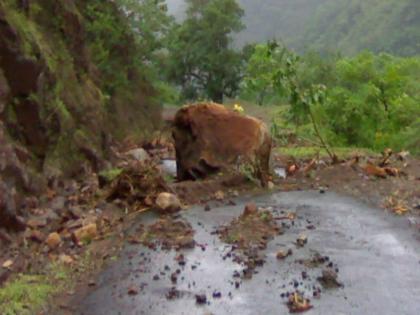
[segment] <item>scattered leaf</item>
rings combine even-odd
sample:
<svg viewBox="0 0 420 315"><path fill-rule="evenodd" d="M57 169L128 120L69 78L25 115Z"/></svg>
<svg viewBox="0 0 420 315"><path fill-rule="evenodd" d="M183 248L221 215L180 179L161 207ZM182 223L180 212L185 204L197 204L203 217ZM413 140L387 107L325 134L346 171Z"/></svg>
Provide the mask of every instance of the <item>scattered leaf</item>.
<svg viewBox="0 0 420 315"><path fill-rule="evenodd" d="M289 309L290 313L302 313L307 311L313 308L313 306L311 305L309 300L303 297L300 293L296 292L291 295L290 296L287 304Z"/></svg>

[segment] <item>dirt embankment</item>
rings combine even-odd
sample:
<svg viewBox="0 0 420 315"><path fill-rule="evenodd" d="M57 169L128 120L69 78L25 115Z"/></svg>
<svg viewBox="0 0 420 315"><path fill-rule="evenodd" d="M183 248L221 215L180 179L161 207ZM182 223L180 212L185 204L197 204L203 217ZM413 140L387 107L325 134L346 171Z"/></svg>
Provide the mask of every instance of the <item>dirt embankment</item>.
<svg viewBox="0 0 420 315"><path fill-rule="evenodd" d="M297 190L316 189L322 192L329 190L355 197L376 207L384 209L398 215L404 215L408 214L416 216L420 215L420 160L411 156L406 152L393 153L388 149L384 154L375 156L364 156L356 155L337 164L332 164L326 159L313 159L295 160L278 154L274 159L277 166L285 168L288 175L286 179L277 179L280 190ZM420 221L416 224L420 229Z"/></svg>

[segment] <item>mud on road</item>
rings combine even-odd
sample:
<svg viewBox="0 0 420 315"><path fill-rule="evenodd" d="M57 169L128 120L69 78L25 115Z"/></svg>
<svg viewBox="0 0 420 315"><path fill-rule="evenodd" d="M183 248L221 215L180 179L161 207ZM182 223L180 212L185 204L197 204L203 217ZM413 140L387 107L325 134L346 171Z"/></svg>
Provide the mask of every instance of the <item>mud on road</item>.
<svg viewBox="0 0 420 315"><path fill-rule="evenodd" d="M420 241L405 218L392 216L355 200L328 192L324 194L313 191L281 193L254 198L248 197L235 200L236 205L211 207L211 211L205 211L202 205L180 213L180 218L188 222L195 231L194 239L196 245L193 249L172 250L150 249L140 244L127 244L119 260L115 261L96 281L96 285L86 296L74 298L72 314L100 315L111 314L283 314L288 313L288 296L297 291L311 300L312 309L304 314L390 314L417 315L420 307ZM225 243L215 231L222 226L226 226L241 215L245 205L252 201L276 217L283 217L289 213L296 213L294 220L278 220L284 233L273 238L261 252L264 258L264 264L256 267L251 279L239 277L247 265L233 261L232 249L234 245ZM326 267L335 272L340 286L332 289L324 288L318 278L325 276ZM139 219L138 225L150 225L158 219L153 213L147 213ZM278 260L278 252L290 249L293 254ZM304 236L307 241L300 247L298 241Z"/></svg>

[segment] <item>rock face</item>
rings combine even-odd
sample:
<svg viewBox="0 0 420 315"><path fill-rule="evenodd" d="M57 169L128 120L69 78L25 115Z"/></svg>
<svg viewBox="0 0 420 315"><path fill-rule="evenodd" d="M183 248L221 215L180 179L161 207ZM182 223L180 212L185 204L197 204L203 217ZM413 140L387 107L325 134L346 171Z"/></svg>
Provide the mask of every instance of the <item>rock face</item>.
<svg viewBox="0 0 420 315"><path fill-rule="evenodd" d="M150 97L153 93L151 85L138 70L129 66L131 61L138 56L134 49L130 49L135 40L125 15L112 0L95 1L91 0L58 0L52 1L32 0L28 1L0 1L0 184L3 190L0 208L0 227L11 228L20 211L19 201L24 194L32 192L33 188L42 188L41 182L52 182L58 177L75 177L88 167L97 173L104 168L110 155L109 147L112 140L128 137L141 137L139 131L145 134L159 125L160 109ZM109 63L115 66L108 76L99 68L91 47L100 36L109 36L90 29L92 11L105 13L115 18L119 25L127 30L118 40L119 45L112 46L113 54ZM129 79L130 84L109 87L113 75ZM97 5L95 10L86 10L90 5Z"/></svg>
<svg viewBox="0 0 420 315"><path fill-rule="evenodd" d="M268 182L269 170L269 163L272 143L270 134L265 124L260 120L231 111L219 104L210 103L186 106L179 110L175 116L173 136L175 141L177 164L177 175L179 180L185 180L202 178L230 167L237 167L244 162L253 166L256 175L265 186Z"/></svg>

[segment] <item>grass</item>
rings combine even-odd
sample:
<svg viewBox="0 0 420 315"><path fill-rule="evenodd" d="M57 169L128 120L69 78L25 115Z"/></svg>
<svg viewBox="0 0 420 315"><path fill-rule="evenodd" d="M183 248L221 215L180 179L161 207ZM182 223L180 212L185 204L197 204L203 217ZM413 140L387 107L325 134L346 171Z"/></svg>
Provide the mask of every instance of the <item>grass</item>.
<svg viewBox="0 0 420 315"><path fill-rule="evenodd" d="M304 146L306 147L284 147L276 148L276 153L283 155L292 157L298 159L307 159L315 157L319 154L319 158L328 158L328 155L325 149L318 147ZM337 147L332 149L337 155L340 159L345 159L350 158L355 155L376 155L377 153L369 149L359 148L347 148Z"/></svg>
<svg viewBox="0 0 420 315"><path fill-rule="evenodd" d="M22 274L18 275L11 281L7 283L4 287L0 288L0 314L7 315L21 315L32 314L38 310L40 310L52 295L57 293L64 289L66 286L70 277L70 270L64 265L56 263L48 266L45 274Z"/></svg>
<svg viewBox="0 0 420 315"><path fill-rule="evenodd" d="M51 284L47 283L46 277L41 275L20 275L12 282L0 289L0 313L6 315L20 315L31 314L31 310L35 310L40 308L51 294L55 293L56 288Z"/></svg>
<svg viewBox="0 0 420 315"><path fill-rule="evenodd" d="M76 265L72 266L57 262L47 264L42 274L19 274L0 288L0 314L5 315L23 315L38 314L51 298L53 296L67 289L71 289L74 285L77 274L82 274L92 269L93 265L90 253L86 252L76 263Z"/></svg>
<svg viewBox="0 0 420 315"><path fill-rule="evenodd" d="M115 179L122 174L123 170L119 168L114 168L106 170L105 170L101 172L100 173L99 175L104 178L107 182L111 182Z"/></svg>

